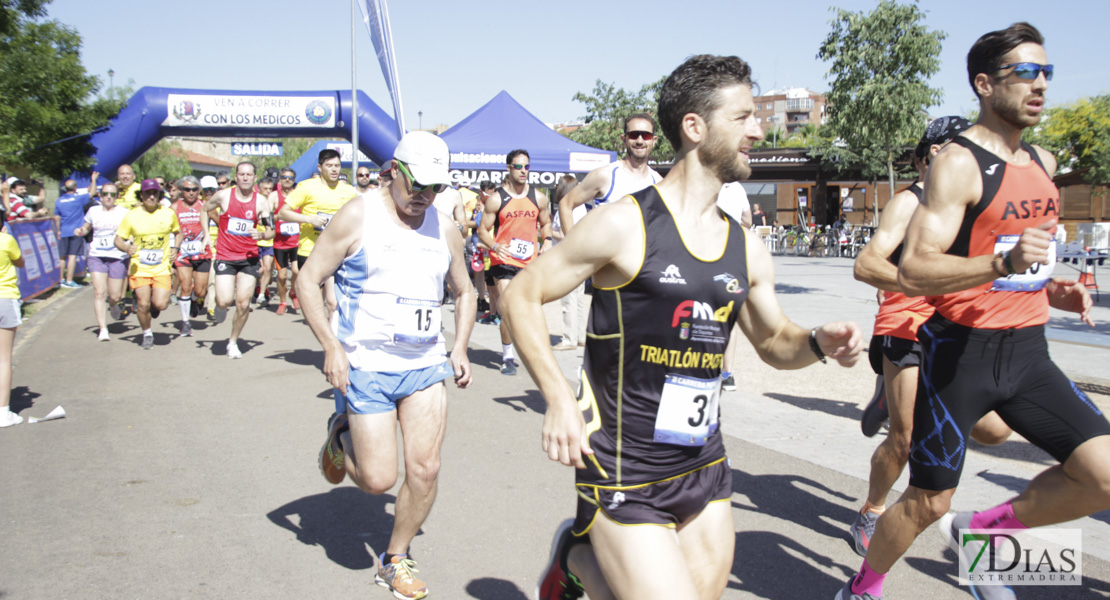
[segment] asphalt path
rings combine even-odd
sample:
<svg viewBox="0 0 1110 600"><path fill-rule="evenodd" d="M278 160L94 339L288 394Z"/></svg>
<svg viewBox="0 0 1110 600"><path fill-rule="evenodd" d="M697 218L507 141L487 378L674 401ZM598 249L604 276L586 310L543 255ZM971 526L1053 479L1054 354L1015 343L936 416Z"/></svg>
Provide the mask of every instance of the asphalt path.
<svg viewBox="0 0 1110 600"><path fill-rule="evenodd" d="M24 416L42 417L59 404L67 411L66 419L0 430L0 598L389 598L388 591L373 585L373 554L384 550L391 530L394 493L369 497L348 482L332 487L320 476L315 462L333 406L329 387L320 371L323 355L300 315L276 316L271 309L254 311L240 343L244 358L233 362L224 356L230 320L218 326L195 320L195 338L178 338L179 313L173 305L155 323L155 348L143 352L135 317L111 324L112 342L98 343L88 287L53 300L19 329L11 407ZM867 461L879 438L865 439L857 423L875 380L864 364L851 369L819 364L798 372L773 371L742 343L737 372L740 391L724 394L722 422L734 476L735 558L725 598L831 598L861 562L847 543L846 531L866 492ZM573 471L551 462L539 451L544 402L528 375L499 375L500 347L495 326L477 325L469 348L476 381L468 390L449 389L449 415L437 503L411 549L434 598L529 599L558 523L574 513ZM793 319L807 326L842 318L858 320L868 334L875 308L873 290L852 280L849 259L775 258L780 302ZM1019 438L995 448L972 448L956 507L984 508L1010 497L1051 460ZM1089 332L1068 315L1053 313L1051 353L1065 371L1091 391L1106 393L1110 303L1104 298L1096 309L1097 329ZM889 576L885 598L970 598L956 583L954 557L931 527ZM1080 588L1025 588L1020 598L1110 598L1110 516L1100 515L1069 524L1084 529L1084 585ZM582 352L559 352L560 366L573 379ZM560 333L558 306L545 307L552 334ZM1110 398L1092 393L1099 406L1110 407ZM451 328L453 307L446 306L444 322Z"/></svg>

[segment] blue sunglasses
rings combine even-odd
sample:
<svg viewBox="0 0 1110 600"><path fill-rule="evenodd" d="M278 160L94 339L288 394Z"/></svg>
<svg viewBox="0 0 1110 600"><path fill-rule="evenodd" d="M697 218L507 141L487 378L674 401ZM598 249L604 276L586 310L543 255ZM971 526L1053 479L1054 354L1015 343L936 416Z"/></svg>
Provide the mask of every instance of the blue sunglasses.
<svg viewBox="0 0 1110 600"><path fill-rule="evenodd" d="M1054 64L1042 65L1030 62L1021 62L1019 63L1012 63L1000 66L993 71L997 71L1009 68L1013 68L1012 74L1021 79L1028 80L1035 80L1041 72L1044 72L1046 81L1051 81L1054 73Z"/></svg>

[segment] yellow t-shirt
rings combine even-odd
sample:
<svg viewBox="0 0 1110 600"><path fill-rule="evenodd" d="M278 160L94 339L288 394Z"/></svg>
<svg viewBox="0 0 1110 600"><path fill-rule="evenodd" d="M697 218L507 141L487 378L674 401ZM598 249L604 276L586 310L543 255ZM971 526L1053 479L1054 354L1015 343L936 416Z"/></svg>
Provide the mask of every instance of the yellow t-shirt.
<svg viewBox="0 0 1110 600"><path fill-rule="evenodd" d="M118 190L116 205L129 210L142 203L139 195L141 184L140 180L135 180L132 184L124 188Z"/></svg>
<svg viewBox="0 0 1110 600"><path fill-rule="evenodd" d="M180 229L176 213L172 209L158 207L152 214L140 207L128 211L116 232L122 239L132 239L138 248L137 253L130 259L130 276L135 277L151 277L171 275L171 247L174 236Z"/></svg>
<svg viewBox="0 0 1110 600"><path fill-rule="evenodd" d="M468 188L460 188L459 191L463 200L464 212L467 219L474 217L474 210L478 202L479 195ZM473 228L468 228L467 234L468 236L473 234Z"/></svg>
<svg viewBox="0 0 1110 600"><path fill-rule="evenodd" d="M12 263L21 257L21 251L15 238L6 232L0 232L0 298L7 299L21 299L17 270Z"/></svg>
<svg viewBox="0 0 1110 600"><path fill-rule="evenodd" d="M334 188L329 187L322 178L313 178L298 184L297 188L286 197L285 204L305 215L325 214L330 219L340 208L357 195L355 188L346 182L339 181ZM298 248L298 256L309 256L322 229L318 230L312 225L307 223L302 223Z"/></svg>

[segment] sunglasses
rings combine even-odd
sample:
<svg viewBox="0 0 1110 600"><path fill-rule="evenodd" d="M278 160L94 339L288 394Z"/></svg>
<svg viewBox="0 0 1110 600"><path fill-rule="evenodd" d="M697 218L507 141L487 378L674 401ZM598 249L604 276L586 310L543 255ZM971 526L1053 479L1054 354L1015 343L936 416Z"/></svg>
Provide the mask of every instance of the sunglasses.
<svg viewBox="0 0 1110 600"><path fill-rule="evenodd" d="M222 187L227 185L230 183L229 180L225 180L223 181L217 181L217 184Z"/></svg>
<svg viewBox="0 0 1110 600"><path fill-rule="evenodd" d="M199 191L199 188L193 187L186 187L182 188L183 193L184 192L190 193Z"/></svg>
<svg viewBox="0 0 1110 600"><path fill-rule="evenodd" d="M117 197L117 192L101 192L101 196L104 197Z"/></svg>
<svg viewBox="0 0 1110 600"><path fill-rule="evenodd" d="M361 173L357 175L357 177L362 178L369 178L371 175L368 173Z"/></svg>
<svg viewBox="0 0 1110 600"><path fill-rule="evenodd" d="M530 169L530 164L514 164L516 163L508 165L512 168L512 169L529 171Z"/></svg>
<svg viewBox="0 0 1110 600"><path fill-rule="evenodd" d="M625 134L628 139L636 140L637 139L642 139L646 141L650 141L654 139L654 135L652 132L637 130L633 131L630 131Z"/></svg>
<svg viewBox="0 0 1110 600"><path fill-rule="evenodd" d="M295 178L292 176L287 176L283 175L278 179L287 180L292 180Z"/></svg>
<svg viewBox="0 0 1110 600"><path fill-rule="evenodd" d="M437 194L441 193L446 189L447 185L442 183L425 185L417 182L412 174L408 170L404 163L397 161L397 163L403 173L409 181L412 188L413 192L418 193L430 189Z"/></svg>
<svg viewBox="0 0 1110 600"><path fill-rule="evenodd" d="M216 188L203 188L203 191L207 193L213 193L218 189Z"/></svg>
<svg viewBox="0 0 1110 600"><path fill-rule="evenodd" d="M1009 68L1013 68L1012 74L1023 80L1035 80L1042 71L1044 73L1046 81L1051 81L1054 73L1054 64L1042 65L1030 62L1022 62L1018 63L1012 63L1000 66L993 71L997 71Z"/></svg>

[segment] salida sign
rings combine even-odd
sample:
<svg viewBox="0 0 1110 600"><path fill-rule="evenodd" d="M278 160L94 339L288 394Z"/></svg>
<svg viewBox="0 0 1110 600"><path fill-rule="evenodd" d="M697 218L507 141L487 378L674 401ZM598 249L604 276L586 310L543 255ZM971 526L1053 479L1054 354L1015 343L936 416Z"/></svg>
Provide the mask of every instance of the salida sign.
<svg viewBox="0 0 1110 600"><path fill-rule="evenodd" d="M187 94L168 94L167 99L168 114L162 125L170 127L224 127L233 126L247 128L331 128L335 126L335 98L327 96L266 96Z"/></svg>
<svg viewBox="0 0 1110 600"><path fill-rule="evenodd" d="M231 146L232 155L241 156L283 156L283 144L279 142L277 143L233 143Z"/></svg>

